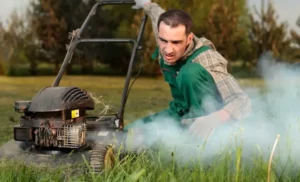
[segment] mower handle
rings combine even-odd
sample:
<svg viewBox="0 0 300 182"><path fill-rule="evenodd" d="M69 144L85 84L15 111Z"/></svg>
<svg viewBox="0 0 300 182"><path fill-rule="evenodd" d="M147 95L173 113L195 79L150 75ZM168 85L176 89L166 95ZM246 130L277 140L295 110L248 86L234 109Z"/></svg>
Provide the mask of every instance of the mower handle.
<svg viewBox="0 0 300 182"><path fill-rule="evenodd" d="M92 8L87 17L78 31L75 31L75 34L72 39L69 46L65 57L61 67L52 85L53 87L57 87L67 67L67 66L71 61L73 54L75 48L77 44L82 43L90 42L91 43L101 42L114 43L118 42L119 43L133 43L133 48L127 73L123 91L120 109L117 116L118 116L119 122L119 129L123 130L124 128L124 118L123 120L124 114L125 106L128 96L129 85L136 54L138 49L140 49L140 46L139 46L145 27L148 16L146 15L143 17L139 32L138 33L137 40L133 39L118 39L114 38L110 39L102 39L98 38L92 39L82 39L80 38L82 33L90 19L95 14L98 7L104 5L108 5L131 4L135 4L135 2L126 0L119 1L113 0L115 1L109 1L105 0L107 1L101 1L95 4Z"/></svg>
<svg viewBox="0 0 300 182"><path fill-rule="evenodd" d="M95 4L90 11L88 15L80 28L78 32L76 32L76 37L75 35L73 42L72 39L62 65L56 77L54 82L53 82L52 86L58 86L61 79L66 69L72 58L74 49L79 42L76 41L80 39L82 33L92 16L94 16L98 7L101 6L106 5L110 5L129 4L135 4L135 2L133 1L123 0L119 1L115 0L112 1L106 0L102 1L100 1Z"/></svg>
<svg viewBox="0 0 300 182"><path fill-rule="evenodd" d="M86 25L88 22L91 16L93 16L95 14L98 7L104 5L111 5L128 4L135 4L135 2L130 0L131 1L127 0L128 1L124 0L119 1L115 0L111 1L107 0L109 1L100 1L94 5L88 16L84 22L81 28L80 29L79 36L81 35L83 30L85 29Z"/></svg>

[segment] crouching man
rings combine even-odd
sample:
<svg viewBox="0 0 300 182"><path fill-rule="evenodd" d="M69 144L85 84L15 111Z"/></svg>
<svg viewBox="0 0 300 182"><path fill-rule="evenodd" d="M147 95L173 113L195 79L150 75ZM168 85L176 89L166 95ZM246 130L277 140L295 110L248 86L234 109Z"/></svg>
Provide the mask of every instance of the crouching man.
<svg viewBox="0 0 300 182"><path fill-rule="evenodd" d="M172 100L169 105L169 108L153 115L145 117L126 126L125 131L139 126L140 123L160 122L159 118L163 118L167 117L171 118L181 126L186 128L192 134L197 136L206 137L216 128L226 123L244 119L249 113L251 109L251 104L249 98L239 86L237 82L227 71L227 61L215 48L212 42L204 38L197 38L191 31L193 24L191 17L183 11L179 10L174 10L164 11L158 4L150 2L150 0L136 0L135 8L143 8L146 14L151 18L153 30L155 35L158 47L154 55L158 60L166 82L169 84L172 96Z"/></svg>

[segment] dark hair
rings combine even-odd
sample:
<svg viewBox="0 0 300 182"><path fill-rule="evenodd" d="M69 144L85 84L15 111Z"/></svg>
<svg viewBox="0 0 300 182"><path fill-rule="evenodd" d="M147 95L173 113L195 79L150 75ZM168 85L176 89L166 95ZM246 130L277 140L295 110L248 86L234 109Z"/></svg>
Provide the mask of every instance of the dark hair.
<svg viewBox="0 0 300 182"><path fill-rule="evenodd" d="M160 15L157 23L157 27L159 30L159 26L162 21L168 25L172 27L176 27L180 25L184 25L186 29L186 35L190 34L191 33L192 25L193 27L193 22L189 14L181 10L173 9L172 9L165 12Z"/></svg>

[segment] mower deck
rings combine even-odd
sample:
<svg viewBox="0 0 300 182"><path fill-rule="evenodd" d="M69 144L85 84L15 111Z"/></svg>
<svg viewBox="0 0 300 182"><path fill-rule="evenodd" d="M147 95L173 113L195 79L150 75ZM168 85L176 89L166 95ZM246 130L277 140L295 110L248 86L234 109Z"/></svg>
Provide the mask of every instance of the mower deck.
<svg viewBox="0 0 300 182"><path fill-rule="evenodd" d="M124 136L122 132L110 131L88 131L87 145L78 149L63 149L35 148L34 143L29 143L11 140L4 144L0 148L0 159L6 159L23 162L29 165L42 165L55 167L56 166L65 165L84 164L84 159L89 162L91 166L94 170L99 172L107 163L113 163L111 156L113 151L110 149L109 153L106 152L108 146L113 146L114 151L118 150L121 144L122 138ZM105 160L98 160L101 164L93 162L95 157L98 157L99 155Z"/></svg>

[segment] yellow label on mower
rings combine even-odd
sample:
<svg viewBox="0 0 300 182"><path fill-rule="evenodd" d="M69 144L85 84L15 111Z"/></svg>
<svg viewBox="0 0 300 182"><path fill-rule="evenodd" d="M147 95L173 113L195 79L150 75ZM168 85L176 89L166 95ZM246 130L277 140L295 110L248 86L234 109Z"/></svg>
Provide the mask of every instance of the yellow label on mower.
<svg viewBox="0 0 300 182"><path fill-rule="evenodd" d="M71 113L71 118L75 118L79 117L79 109L75 109L77 110L72 110Z"/></svg>

